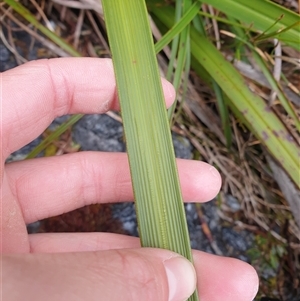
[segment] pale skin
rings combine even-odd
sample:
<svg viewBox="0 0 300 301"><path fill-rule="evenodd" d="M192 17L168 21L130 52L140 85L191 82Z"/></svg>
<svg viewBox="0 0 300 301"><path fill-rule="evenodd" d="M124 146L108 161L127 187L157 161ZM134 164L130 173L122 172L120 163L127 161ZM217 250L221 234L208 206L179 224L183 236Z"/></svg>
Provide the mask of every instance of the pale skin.
<svg viewBox="0 0 300 301"><path fill-rule="evenodd" d="M43 132L55 117L67 114L84 113L103 113L110 109L118 109L118 104L114 75L111 61L106 59L76 58L58 59L34 61L1 74L2 93L1 98L1 206L2 296L4 300L16 301L27 300L79 300L100 301L109 300L152 301L185 300L192 292L196 284L195 272L198 276L197 286L201 301L252 301L257 291L258 279L255 270L249 265L236 259L221 257L193 250L195 270L181 256L166 250L146 248L141 248L139 239L122 235L103 233L27 234L26 224L52 216L61 214L92 203L112 203L133 199L128 163L126 154L117 153L83 152L48 158L43 158L4 164L9 155L34 139ZM207 163L185 160L177 160L183 196L185 201L204 202L212 199L220 190L221 178L217 171ZM174 88L163 79L163 88L167 106L174 100ZM168 269L174 272L170 280Z"/></svg>

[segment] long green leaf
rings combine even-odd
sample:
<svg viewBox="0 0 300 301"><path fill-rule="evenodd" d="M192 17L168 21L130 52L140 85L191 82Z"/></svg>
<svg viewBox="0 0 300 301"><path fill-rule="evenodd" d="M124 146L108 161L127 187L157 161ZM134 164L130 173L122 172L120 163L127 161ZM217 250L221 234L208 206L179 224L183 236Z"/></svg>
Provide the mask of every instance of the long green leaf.
<svg viewBox="0 0 300 301"><path fill-rule="evenodd" d="M78 121L85 115L82 114L78 114L71 116L68 120L57 127L48 137L44 138L42 142L37 145L26 157L26 159L30 159L34 158L41 152L57 138L64 133L67 129L73 125Z"/></svg>
<svg viewBox="0 0 300 301"><path fill-rule="evenodd" d="M103 0L104 13L113 60L120 102L134 192L141 242L143 246L164 248L177 252L192 261L191 249L183 203L178 178L173 147L159 74L145 3L140 0ZM196 291L189 300L198 300Z"/></svg>

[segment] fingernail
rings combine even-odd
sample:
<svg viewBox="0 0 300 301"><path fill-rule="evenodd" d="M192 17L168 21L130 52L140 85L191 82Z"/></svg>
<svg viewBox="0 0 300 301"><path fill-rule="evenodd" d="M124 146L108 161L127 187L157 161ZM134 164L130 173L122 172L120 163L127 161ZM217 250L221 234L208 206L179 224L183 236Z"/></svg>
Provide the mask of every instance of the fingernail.
<svg viewBox="0 0 300 301"><path fill-rule="evenodd" d="M170 82L163 78L162 77L163 87L164 93L167 105L168 106L170 106L174 101L176 94L174 87Z"/></svg>
<svg viewBox="0 0 300 301"><path fill-rule="evenodd" d="M169 288L169 301L184 301L188 299L194 291L196 287L196 274L193 265L186 259L182 257L174 257L165 261L164 260L164 264L167 276Z"/></svg>
<svg viewBox="0 0 300 301"><path fill-rule="evenodd" d="M250 300L254 300L258 292L259 286L258 288L258 284L257 284L253 287L251 296L252 296Z"/></svg>
<svg viewBox="0 0 300 301"><path fill-rule="evenodd" d="M253 278L253 272L250 278L252 278L256 279L251 282L255 282L255 283L252 288L251 295L251 299L249 300L254 300L257 294L259 287L259 280L257 280L258 278L257 274L255 272L255 276Z"/></svg>
<svg viewBox="0 0 300 301"><path fill-rule="evenodd" d="M174 101L176 94L174 87L171 83L167 81L167 85L168 97L173 101Z"/></svg>
<svg viewBox="0 0 300 301"><path fill-rule="evenodd" d="M209 168L210 173L216 178L220 178L220 174L216 168L212 166Z"/></svg>

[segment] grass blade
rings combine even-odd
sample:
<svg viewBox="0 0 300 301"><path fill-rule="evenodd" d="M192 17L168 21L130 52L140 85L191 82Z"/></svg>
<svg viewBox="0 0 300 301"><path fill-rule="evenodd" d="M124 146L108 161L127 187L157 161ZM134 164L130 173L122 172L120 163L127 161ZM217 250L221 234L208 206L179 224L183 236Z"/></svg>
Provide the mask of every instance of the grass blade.
<svg viewBox="0 0 300 301"><path fill-rule="evenodd" d="M73 125L83 117L85 115L80 114L76 114L78 115L74 115L67 120L67 121L62 124L53 132L34 148L26 157L26 159L30 159L34 158L49 145L57 138L64 133L67 129Z"/></svg>
<svg viewBox="0 0 300 301"><path fill-rule="evenodd" d="M117 0L113 1L106 0L102 1L109 40L113 59L122 115L134 192L141 242L143 246L164 248L177 252L192 261L190 243L183 204L176 167L174 152L164 100L151 32L148 22L148 15L144 1L138 0ZM189 300L198 300L196 291Z"/></svg>
<svg viewBox="0 0 300 301"><path fill-rule="evenodd" d="M167 45L174 39L174 37L184 30L185 27L189 25L191 21L192 21L199 11L201 4L200 2L196 2L191 6L185 14L181 17L179 22L174 25L155 45L155 49L156 53L158 53Z"/></svg>
<svg viewBox="0 0 300 301"><path fill-rule="evenodd" d="M221 89L217 83L213 80L213 88L216 96L217 104L218 109L222 124L222 128L224 132L224 135L226 139L226 145L228 149L230 149L232 144L232 136L231 132L229 114L227 105L226 101L226 97L224 97L222 89Z"/></svg>
<svg viewBox="0 0 300 301"><path fill-rule="evenodd" d="M179 89L180 85L182 81L182 77L183 73L189 74L189 70L190 54L190 27L188 24L180 34L179 39L178 50L178 54L177 51L177 46L175 50L177 54L177 60L176 68L174 74L173 84L177 93ZM168 116L171 127L174 120L174 114L177 103L176 100L169 109L168 112ZM186 0L183 4L183 14L189 9L191 5L190 1ZM170 80L170 75L169 71L173 71L174 69L173 63L174 62L170 61L168 70L168 74L167 79ZM182 7L181 1L177 1L176 6ZM187 79L187 76L184 77ZM173 53L173 47L172 50Z"/></svg>

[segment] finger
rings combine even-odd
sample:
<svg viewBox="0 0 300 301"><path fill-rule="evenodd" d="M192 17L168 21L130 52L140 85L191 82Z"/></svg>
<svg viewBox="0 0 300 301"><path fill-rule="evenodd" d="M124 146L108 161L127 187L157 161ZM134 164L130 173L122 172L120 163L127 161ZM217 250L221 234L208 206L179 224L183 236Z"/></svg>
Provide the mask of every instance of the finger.
<svg viewBox="0 0 300 301"><path fill-rule="evenodd" d="M126 154L122 153L113 153L81 152L62 156L43 158L11 163L6 165L6 171L14 194L18 199L26 223L30 223L48 217L61 214L92 203L96 203L129 201L133 199L133 195L128 162ZM201 202L211 200L219 191L221 184L221 179L219 174L215 168L206 163L195 161L177 159L180 180L183 196L186 201L196 201Z"/></svg>
<svg viewBox="0 0 300 301"><path fill-rule="evenodd" d="M118 109L118 105L116 95L116 87L112 63L110 59L86 58L61 58L55 59L33 61L11 70L5 72L1 74L2 91L2 132L8 136L3 135L2 141L5 158L14 151L25 145L41 134L44 129L50 124L55 117L67 114L84 113L103 113L111 109ZM162 80L167 106L173 102L175 95L174 88L166 80Z"/></svg>
<svg viewBox="0 0 300 301"><path fill-rule="evenodd" d="M256 295L258 290L258 277L254 268L246 263L236 259L218 256L198 251L193 251L194 264L196 268L196 272L198 276L198 285L197 285L199 292L201 301L220 301L218 300L227 301L252 301Z"/></svg>
<svg viewBox="0 0 300 301"><path fill-rule="evenodd" d="M51 253L74 252L99 251L114 249L140 248L140 239L136 237L133 237L119 234L94 232L95 233L43 233L31 234L29 235L30 249L31 253Z"/></svg>
<svg viewBox="0 0 300 301"><path fill-rule="evenodd" d="M258 279L256 271L249 265L239 260L217 256L194 250L193 253L195 269L198 276L198 284L197 286L201 301L216 301L220 300L229 301L252 301L257 293L258 287ZM81 251L94 250L88 244L88 248L80 247ZM109 261L107 261L104 266L109 269ZM78 246L76 243L75 246L74 252ZM136 242L132 241L133 245L136 245ZM124 250L119 250L120 252L124 252ZM85 252L82 254L91 254ZM156 301L160 299L152 299ZM100 254L104 254L101 251Z"/></svg>
<svg viewBox="0 0 300 301"><path fill-rule="evenodd" d="M249 265L239 260L217 256L194 250L193 253L194 263L198 277L198 288L201 301L216 301L220 300L227 301L252 301L257 293L258 287L258 279L256 271ZM81 252L113 249L132 248L138 248L140 245L140 241L138 238L121 235L105 233L61 233L57 234L53 233L45 234L34 234L29 236L31 248L32 252Z"/></svg>
<svg viewBox="0 0 300 301"><path fill-rule="evenodd" d="M194 250L193 253L194 263L198 277L198 287L201 301L216 301L220 300L227 301L252 301L257 293L258 287L258 279L256 271L249 265L239 260L217 256ZM53 233L45 234L34 234L29 236L31 248L32 252L79 252L127 248L138 248L140 245L140 241L138 238L115 234L103 233L61 233L57 234Z"/></svg>
<svg viewBox="0 0 300 301"><path fill-rule="evenodd" d="M117 301L122 300L129 301L165 301L186 300L196 287L196 277L194 269L190 262L177 254L166 250L150 249L126 250L114 250L98 252L65 253L47 254L6 255L3 259L2 270L5 275L2 285L2 295L5 300L15 301L28 300L41 300L48 301L68 300L77 301L81 300L98 301Z"/></svg>

